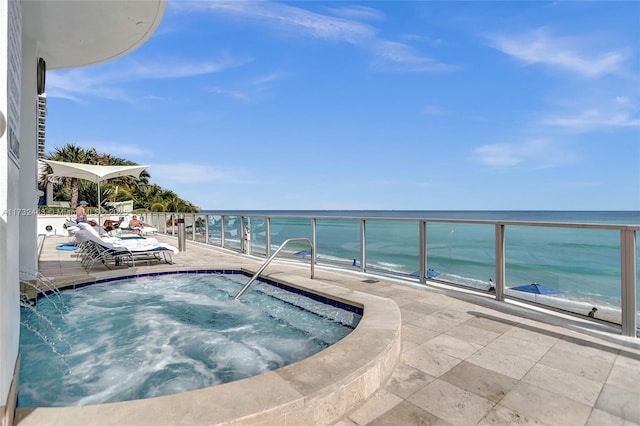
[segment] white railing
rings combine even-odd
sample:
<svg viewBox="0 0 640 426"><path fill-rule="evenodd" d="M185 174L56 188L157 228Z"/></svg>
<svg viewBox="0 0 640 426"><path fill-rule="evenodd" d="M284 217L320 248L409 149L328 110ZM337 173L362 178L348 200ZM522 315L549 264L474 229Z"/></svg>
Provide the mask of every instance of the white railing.
<svg viewBox="0 0 640 426"><path fill-rule="evenodd" d="M319 264L325 263L335 267L382 275L396 275L411 279L415 274L418 283L426 283L428 274L427 259L441 242L435 237L427 238L428 225L440 224L459 225L481 225L493 227L494 255L495 299L502 301L507 297L519 297L509 292L506 280L510 254L514 249L507 244L507 237L511 234L516 235L520 229L546 228L569 229L576 231L591 230L619 233L619 270L612 273L620 276L619 287L620 291L619 318L611 321L621 325L621 335L636 337L638 325L637 286L638 275L637 262L638 257L636 236L640 225L597 224L541 222L475 220L428 218L404 218L277 215L243 214L224 213L179 213L184 216L188 239L259 256L270 257L273 249L287 239L287 235L273 235L272 223L277 220L280 227L288 221L295 222L307 230L312 245L317 248L315 262ZM416 225L414 234L408 238L407 245L416 244L411 255L417 258L417 271L410 275L406 271L388 270L366 259L375 251L367 246L371 225L394 224L411 223ZM353 239L354 249L350 258L341 259L322 251L327 242L325 237L318 237L318 222L339 221L349 222L352 228L359 228ZM158 228L160 232L177 235L173 220L178 217L178 213L145 213L144 220ZM253 227L250 238L244 234L249 227ZM590 260L578 260L587 264ZM387 255L395 254L391 250Z"/></svg>

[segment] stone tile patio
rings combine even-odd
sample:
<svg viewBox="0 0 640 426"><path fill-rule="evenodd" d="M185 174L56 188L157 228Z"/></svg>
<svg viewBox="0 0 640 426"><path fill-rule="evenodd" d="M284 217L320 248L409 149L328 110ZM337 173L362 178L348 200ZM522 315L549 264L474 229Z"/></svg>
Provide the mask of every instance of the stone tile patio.
<svg viewBox="0 0 640 426"><path fill-rule="evenodd" d="M282 422L256 417L229 419L219 422L203 417L195 424L252 424L419 425L484 425L525 424L566 425L640 425L640 340L621 337L618 329L594 320L550 312L512 302L497 302L488 295L444 288L436 283L420 287L411 284L378 277L376 283L366 283L367 275L317 267L315 280L309 280L309 263L299 259L294 261L276 261L266 269L265 275L295 277L318 288L342 288L346 298L353 291L393 300L399 308L401 320L401 350L388 378L364 401L336 418L283 416ZM175 265L140 266L139 270L164 270L172 268L214 267L222 265L256 271L263 260L189 242L186 251L174 256ZM46 238L40 258L40 273L57 280L87 277L85 273L69 252L55 250L56 243L66 242L59 238ZM25 425L34 424L27 413L19 411L16 424ZM176 240L171 237L159 235L158 240L176 245ZM119 424L138 424L116 415ZM179 419L167 419L166 424L187 424ZM289 380L303 370L288 369ZM94 424L117 424L107 418Z"/></svg>

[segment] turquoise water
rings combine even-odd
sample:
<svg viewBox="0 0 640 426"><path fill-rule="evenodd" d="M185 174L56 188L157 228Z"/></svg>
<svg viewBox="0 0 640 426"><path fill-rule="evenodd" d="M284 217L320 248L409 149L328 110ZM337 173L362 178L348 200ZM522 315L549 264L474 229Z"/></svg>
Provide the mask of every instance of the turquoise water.
<svg viewBox="0 0 640 426"><path fill-rule="evenodd" d="M347 267L360 257L360 222L356 218L366 217L366 253L367 269L409 274L419 269L419 230L417 221L391 221L375 220L384 218L513 221L632 225L640 225L640 212L496 211L262 211L223 212L215 211L220 214L287 216L271 218L271 242L275 248L288 238L301 237L311 238L311 223L308 217L317 217L316 237L318 261L336 263ZM510 287L537 282L562 291L565 298L577 303L579 312L593 305L619 310L621 296L620 287L620 232L616 230L604 230L534 227L506 225L506 283ZM494 279L495 269L494 224L466 224L430 222L427 226L427 266L443 273L438 279L475 288L486 289L490 278ZM250 216L253 250L258 252L264 243L264 219ZM216 227L212 226L210 234L215 235ZM637 302L640 307L640 291ZM300 250L309 248L300 245Z"/></svg>
<svg viewBox="0 0 640 426"><path fill-rule="evenodd" d="M305 358L331 345L351 332L362 316L256 281L240 300L232 299L249 278L240 274L175 274L115 281L62 292L60 300L55 297L39 299L36 311L22 308L20 343L21 357L18 403L20 407L63 406L96 404L161 396L225 383L263 373Z"/></svg>

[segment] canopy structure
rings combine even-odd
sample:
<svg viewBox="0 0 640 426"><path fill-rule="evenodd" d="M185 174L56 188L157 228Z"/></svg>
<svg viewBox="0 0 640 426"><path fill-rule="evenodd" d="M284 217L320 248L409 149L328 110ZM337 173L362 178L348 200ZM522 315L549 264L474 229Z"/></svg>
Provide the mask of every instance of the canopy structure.
<svg viewBox="0 0 640 426"><path fill-rule="evenodd" d="M65 177L69 177L88 180L98 184L98 208L99 224L101 224L101 211L100 207L101 201L100 182L106 180L117 177L130 176L138 178L143 170L149 167L145 165L127 166L116 166L106 165L108 166L77 163L63 162L43 159L42 161L50 166L53 171L52 176Z"/></svg>

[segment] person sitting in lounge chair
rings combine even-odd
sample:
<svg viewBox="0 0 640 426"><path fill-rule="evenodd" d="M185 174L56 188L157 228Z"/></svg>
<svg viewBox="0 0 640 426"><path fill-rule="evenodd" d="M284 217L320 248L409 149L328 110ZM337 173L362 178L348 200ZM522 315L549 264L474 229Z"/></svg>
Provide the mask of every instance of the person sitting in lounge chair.
<svg viewBox="0 0 640 426"><path fill-rule="evenodd" d="M145 227L152 227L152 225L145 223L142 220L138 219L136 215L133 215L131 220L129 222L129 227L133 228L134 227L144 228Z"/></svg>
<svg viewBox="0 0 640 426"><path fill-rule="evenodd" d="M142 234L154 233L157 232L157 228L152 225L146 223L141 220L135 215L133 215L132 218L127 221L126 219L120 224L120 228L124 231L128 230L132 230Z"/></svg>
<svg viewBox="0 0 640 426"><path fill-rule="evenodd" d="M124 219L117 220L107 219L106 219L103 224L103 225L108 232L107 228L115 229L119 228L120 224L122 223Z"/></svg>

